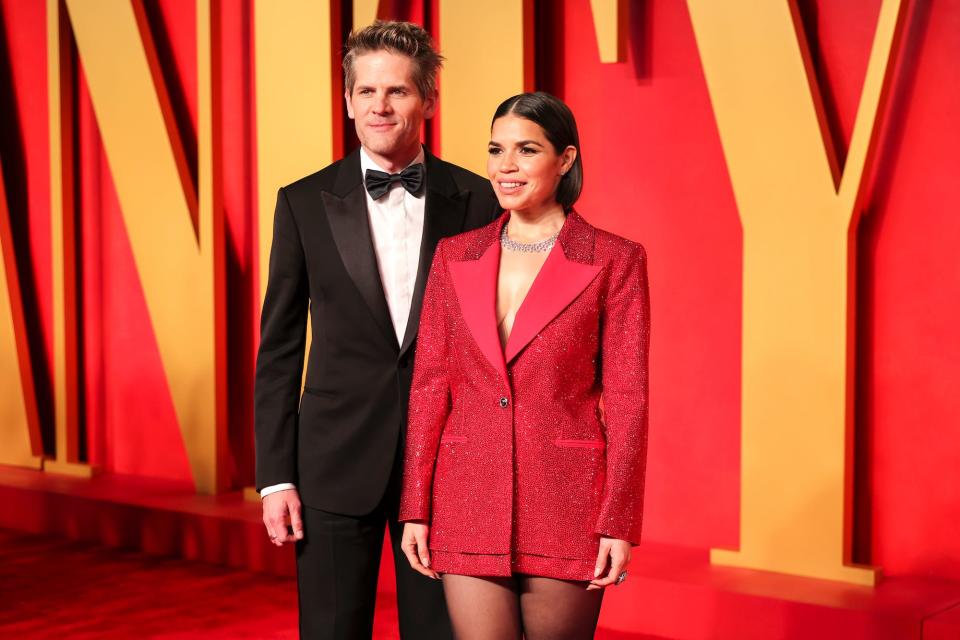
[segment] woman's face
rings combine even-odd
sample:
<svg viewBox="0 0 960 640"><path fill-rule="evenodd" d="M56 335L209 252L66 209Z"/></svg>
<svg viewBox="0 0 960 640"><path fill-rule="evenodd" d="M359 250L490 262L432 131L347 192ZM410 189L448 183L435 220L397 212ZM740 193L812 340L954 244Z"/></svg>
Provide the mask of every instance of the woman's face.
<svg viewBox="0 0 960 640"><path fill-rule="evenodd" d="M552 146L540 125L526 119L509 114L494 121L488 151L488 174L500 204L504 210L526 212L535 214L556 205L556 190L562 175L568 171L576 156L576 148L570 145L560 153Z"/></svg>

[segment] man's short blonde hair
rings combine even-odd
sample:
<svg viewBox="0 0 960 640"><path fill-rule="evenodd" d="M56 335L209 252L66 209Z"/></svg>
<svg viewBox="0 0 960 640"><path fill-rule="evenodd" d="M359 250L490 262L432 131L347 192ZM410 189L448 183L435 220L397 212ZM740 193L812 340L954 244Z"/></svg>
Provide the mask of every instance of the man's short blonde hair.
<svg viewBox="0 0 960 640"><path fill-rule="evenodd" d="M443 57L435 50L431 36L421 27L409 22L377 20L372 24L349 35L345 45L343 63L345 86L348 92L352 94L356 79L354 61L357 56L372 52L384 50L410 57L414 64L414 82L421 96L427 98L435 95L437 70L442 66Z"/></svg>

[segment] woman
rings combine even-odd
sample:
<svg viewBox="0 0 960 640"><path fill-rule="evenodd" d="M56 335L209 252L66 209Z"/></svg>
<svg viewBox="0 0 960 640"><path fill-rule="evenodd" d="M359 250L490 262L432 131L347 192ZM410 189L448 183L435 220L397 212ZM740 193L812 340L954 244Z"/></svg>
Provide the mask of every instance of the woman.
<svg viewBox="0 0 960 640"><path fill-rule="evenodd" d="M649 310L644 249L640 245L591 226L572 209L582 187L582 169L576 125L571 112L558 98L542 92L517 95L502 103L493 117L487 172L505 213L486 227L444 240L438 245L424 299L411 396L400 520L406 521L402 546L412 566L423 574L441 578L457 638L592 638L604 588L624 581L631 548L640 539L647 432Z"/></svg>

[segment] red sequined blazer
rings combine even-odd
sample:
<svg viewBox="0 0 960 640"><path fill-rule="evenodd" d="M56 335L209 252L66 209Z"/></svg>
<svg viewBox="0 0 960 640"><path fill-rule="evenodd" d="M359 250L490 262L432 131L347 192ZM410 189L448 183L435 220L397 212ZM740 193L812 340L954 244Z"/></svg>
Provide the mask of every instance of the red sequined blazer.
<svg viewBox="0 0 960 640"><path fill-rule="evenodd" d="M501 231L509 213L482 228L443 240L438 245L424 299L411 395L400 520L430 520L430 547L443 552L576 559L592 568L601 534L638 543L641 532L647 440L649 309L645 251L640 245L594 227L573 211L520 307L505 349L500 347L495 310Z"/></svg>

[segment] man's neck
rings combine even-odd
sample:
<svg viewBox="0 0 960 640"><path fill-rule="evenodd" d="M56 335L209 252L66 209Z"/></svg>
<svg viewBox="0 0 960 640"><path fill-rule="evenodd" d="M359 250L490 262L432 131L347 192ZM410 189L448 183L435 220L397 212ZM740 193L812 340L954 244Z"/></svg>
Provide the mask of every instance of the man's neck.
<svg viewBox="0 0 960 640"><path fill-rule="evenodd" d="M396 173L401 171L411 164L419 155L421 151L421 146L418 142L417 145L401 153L393 154L389 157L378 154L365 147L363 149L367 156L380 168L389 173Z"/></svg>

